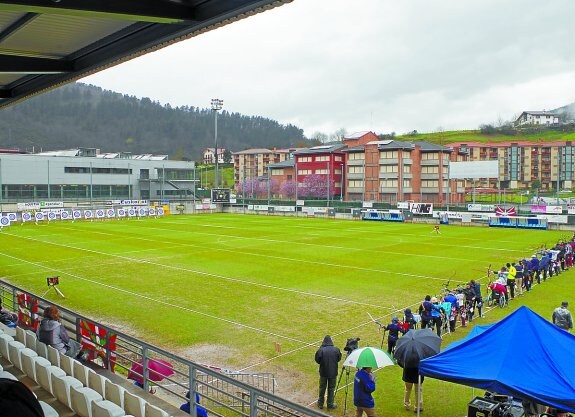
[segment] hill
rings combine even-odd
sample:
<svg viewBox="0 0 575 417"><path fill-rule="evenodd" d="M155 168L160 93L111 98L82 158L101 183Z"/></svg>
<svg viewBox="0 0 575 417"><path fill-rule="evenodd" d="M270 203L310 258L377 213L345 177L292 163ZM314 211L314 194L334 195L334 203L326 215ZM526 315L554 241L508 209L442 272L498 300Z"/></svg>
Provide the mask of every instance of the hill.
<svg viewBox="0 0 575 417"><path fill-rule="evenodd" d="M200 160L203 150L214 145L214 115L210 109L187 106L173 108L169 105L162 105L147 98L140 99L80 83L63 86L0 111L0 148L14 148L31 151L64 149L78 147L88 147L99 148L103 152L125 151L135 153L169 154L170 159L183 159ZM304 138L303 130L293 125L283 125L273 120L256 116L247 116L222 110L218 117L218 145L233 152L254 147L279 147L307 146L309 142Z"/></svg>
<svg viewBox="0 0 575 417"><path fill-rule="evenodd" d="M410 134L399 136L395 139L403 140L418 141L426 141L442 145L458 142L478 142L482 143L493 142L506 142L521 141L544 142L567 141L575 141L575 130L573 126L561 126L556 128L531 128L514 131L514 134L504 134L500 133L488 134L484 133L480 130L448 131L416 134ZM382 137L388 138L384 134Z"/></svg>

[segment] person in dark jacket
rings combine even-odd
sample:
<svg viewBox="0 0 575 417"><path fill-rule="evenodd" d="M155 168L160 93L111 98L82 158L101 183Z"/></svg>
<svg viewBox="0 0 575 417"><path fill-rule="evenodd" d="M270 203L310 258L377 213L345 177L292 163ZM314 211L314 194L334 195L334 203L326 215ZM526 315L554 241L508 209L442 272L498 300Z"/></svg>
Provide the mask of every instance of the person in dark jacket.
<svg viewBox="0 0 575 417"><path fill-rule="evenodd" d="M325 397L326 387L327 389L327 405L328 409L332 409L336 408L335 401L335 391L336 381L339 369L338 364L342 357L340 349L334 345L330 336L326 335L321 346L317 351L315 355L315 360L319 365L319 372L320 376L319 387L319 395L317 405L320 409L323 408Z"/></svg>
<svg viewBox="0 0 575 417"><path fill-rule="evenodd" d="M29 388L22 382L4 378L0 378L0 415L8 417L8 416L27 417L44 417L44 413L38 400Z"/></svg>
<svg viewBox="0 0 575 417"><path fill-rule="evenodd" d="M399 333L404 334L405 332L404 327L400 326L398 317L392 317L392 323L388 324L389 325L382 327L389 332L388 337L388 352L391 356L395 348L397 341L399 337Z"/></svg>
<svg viewBox="0 0 575 417"><path fill-rule="evenodd" d="M403 330L407 331L411 329L415 329L417 324L415 317L410 308L406 308L404 312L404 317L403 321L405 326Z"/></svg>
<svg viewBox="0 0 575 417"><path fill-rule="evenodd" d="M200 398L198 393L197 392L195 396L196 400L196 416L199 417L208 417L208 414L205 408L199 406L200 402ZM191 404L189 400L190 399L190 392L188 391L186 395L186 397L188 401L180 406L180 410L181 410L189 414L191 414Z"/></svg>
<svg viewBox="0 0 575 417"><path fill-rule="evenodd" d="M365 367L358 370L354 379L354 404L356 407L356 417L362 417L364 411L368 417L375 417L375 403L372 394L375 390L376 386L375 382L376 380L375 375L371 372L373 368Z"/></svg>
<svg viewBox="0 0 575 417"><path fill-rule="evenodd" d="M414 411L417 412L417 408L419 405L419 412L423 411L423 402L422 391L420 390L421 386L420 383L423 384L424 376L421 376L421 381L419 378L419 367L404 367L403 370L402 380L403 380L405 384L404 399L404 406L406 410L410 410L411 403L410 399L412 390L415 384L415 400Z"/></svg>

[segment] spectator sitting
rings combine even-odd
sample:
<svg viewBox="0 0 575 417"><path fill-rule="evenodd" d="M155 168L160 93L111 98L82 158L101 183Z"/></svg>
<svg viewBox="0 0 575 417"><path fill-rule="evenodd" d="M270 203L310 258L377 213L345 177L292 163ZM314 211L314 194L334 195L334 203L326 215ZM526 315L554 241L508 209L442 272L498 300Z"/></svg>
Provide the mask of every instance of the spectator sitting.
<svg viewBox="0 0 575 417"><path fill-rule="evenodd" d="M9 327L16 327L17 319L18 321L18 316L17 314L6 309L2 307L2 301L0 298L0 322L1 322Z"/></svg>
<svg viewBox="0 0 575 417"><path fill-rule="evenodd" d="M38 327L37 334L39 341L53 347L63 354L75 358L80 351L80 344L73 340L71 340L66 330L60 321L61 319L61 314L56 306L49 306L44 310L43 319Z"/></svg>
<svg viewBox="0 0 575 417"><path fill-rule="evenodd" d="M196 417L208 417L208 414L206 409L200 406L199 407L200 402L200 398L198 393L196 391ZM189 390L186 394L186 399L187 397L188 401L180 406L180 410L181 410L189 414L191 413L191 405L189 400L190 398L190 394Z"/></svg>

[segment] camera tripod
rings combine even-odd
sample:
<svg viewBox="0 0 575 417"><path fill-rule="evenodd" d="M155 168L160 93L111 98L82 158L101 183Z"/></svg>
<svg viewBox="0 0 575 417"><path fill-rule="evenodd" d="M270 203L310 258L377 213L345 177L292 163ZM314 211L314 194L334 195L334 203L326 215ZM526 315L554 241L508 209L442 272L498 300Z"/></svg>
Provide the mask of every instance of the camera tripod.
<svg viewBox="0 0 575 417"><path fill-rule="evenodd" d="M344 404L343 415L345 416L347 408L347 401L350 379L350 374L351 370L347 366L343 365L337 382L334 394L334 400L337 395L337 394L340 384L341 381L344 374L346 375L344 389L345 396L344 400ZM350 355L352 351L348 351L346 358Z"/></svg>

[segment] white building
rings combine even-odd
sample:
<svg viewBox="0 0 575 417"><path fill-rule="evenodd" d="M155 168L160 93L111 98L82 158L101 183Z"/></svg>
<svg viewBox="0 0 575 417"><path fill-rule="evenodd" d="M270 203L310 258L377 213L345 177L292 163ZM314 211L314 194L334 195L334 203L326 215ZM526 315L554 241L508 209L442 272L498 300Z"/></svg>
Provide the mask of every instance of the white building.
<svg viewBox="0 0 575 417"><path fill-rule="evenodd" d="M204 164L215 164L215 149L213 148L206 148L203 153L203 160ZM225 162L224 159L224 155L225 149L221 148L218 148L218 164L222 164Z"/></svg>
<svg viewBox="0 0 575 417"><path fill-rule="evenodd" d="M559 123L559 114L550 112L542 111L524 111L520 115L515 122L515 126L530 125L551 125Z"/></svg>
<svg viewBox="0 0 575 417"><path fill-rule="evenodd" d="M170 161L166 155L132 155L128 153L101 153L95 148L82 148L62 151L28 154L0 153L0 201L34 201L40 199L77 200L134 199L161 200L175 198L188 198L194 193L195 175L195 162Z"/></svg>

